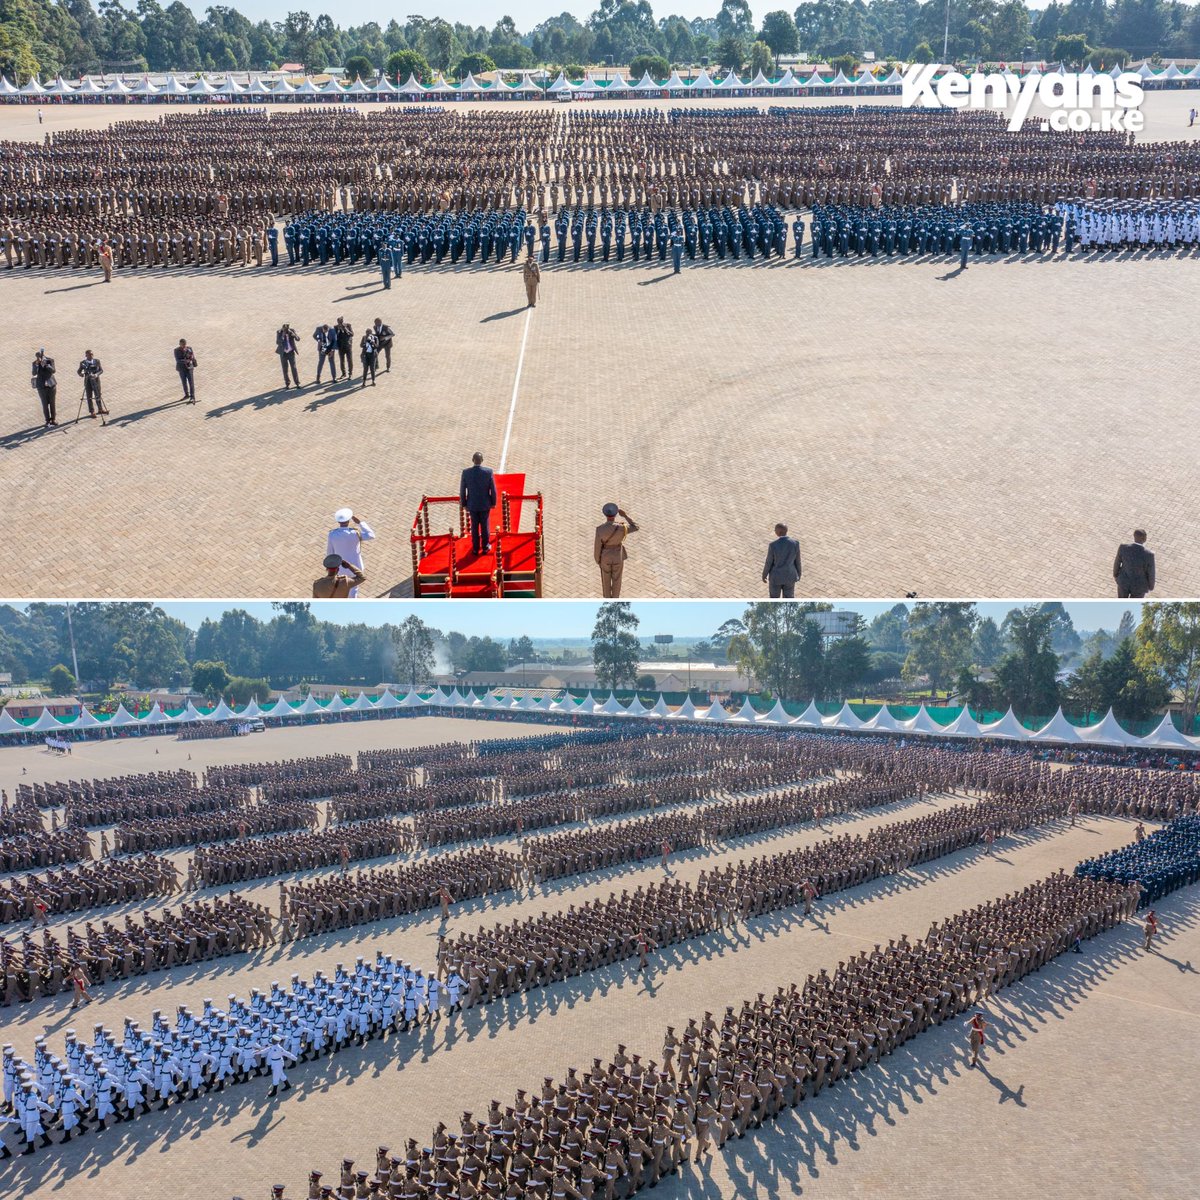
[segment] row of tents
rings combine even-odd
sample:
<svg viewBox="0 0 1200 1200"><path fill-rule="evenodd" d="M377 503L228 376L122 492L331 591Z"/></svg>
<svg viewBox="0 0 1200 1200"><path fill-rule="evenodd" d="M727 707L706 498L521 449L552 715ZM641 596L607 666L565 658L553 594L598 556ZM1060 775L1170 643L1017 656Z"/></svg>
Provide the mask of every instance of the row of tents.
<svg viewBox="0 0 1200 1200"><path fill-rule="evenodd" d="M363 691L351 702L337 695L323 704L311 695L295 706L283 697L263 708L254 701L237 711L223 700L211 710L200 710L189 701L184 710L171 714L156 703L144 717L134 716L121 704L113 714L98 718L84 706L77 717L62 721L45 709L35 722L23 724L0 709L0 736L33 733L57 733L78 729L171 726L201 721L297 719L312 715L407 709L513 710L588 717L647 718L747 726L787 727L942 738L997 739L1016 742L1200 751L1200 739L1181 734L1167 713L1153 731L1140 738L1123 729L1110 710L1100 722L1082 728L1071 723L1060 708L1045 726L1034 731L1023 726L1010 708L1000 720L980 725L965 706L950 724L939 723L922 704L916 715L904 721L893 716L886 704L870 719L859 718L847 701L835 715L823 715L813 700L797 718L790 715L778 700L769 711L760 714L747 698L735 714L716 701L698 709L689 697L679 707L669 707L660 692L653 707L644 706L636 695L624 706L612 692L602 701L590 692L579 701L567 694L553 700L549 694L535 695L460 694L457 688L447 693L440 687L427 696L411 690L400 698L387 689L373 701Z"/></svg>
<svg viewBox="0 0 1200 1200"><path fill-rule="evenodd" d="M778 94L797 94L818 89L897 90L903 81L901 71L896 67L883 79L864 68L856 78L848 78L842 70L827 78L814 69L807 78L798 77L791 68L773 81L759 71L752 79L743 79L731 70L723 78L714 79L705 68L693 79L682 78L676 69L665 81L653 80L648 71L635 83L628 82L619 70L609 79L598 79L589 71L581 81L571 82L562 72L550 83L536 81L530 71L522 72L519 80L509 83L498 75L495 81L477 81L470 72L461 82L452 85L440 73L428 87L411 75L403 85L394 85L384 76L368 85L359 76L347 86L332 77L319 85L308 75L297 85L284 78L266 81L254 74L241 84L230 74L217 84L200 74L192 83L184 83L173 73L156 85L146 75L129 84L121 78L98 82L88 76L71 85L60 76L44 86L35 76L19 87L0 75L0 99L17 100L42 97L104 100L111 97L160 98L240 97L246 99L273 99L297 97L335 97L500 96L555 96L575 94L598 96L645 94L719 94L751 91ZM1200 62L1185 74L1173 62L1157 73L1145 62L1134 72L1146 83L1200 84ZM1062 63L1044 72L1035 67L1021 75L1008 69L1000 73L1009 78L1027 79L1066 72ZM1089 65L1081 74L1091 76L1099 74ZM1123 70L1115 66L1108 74L1117 77Z"/></svg>

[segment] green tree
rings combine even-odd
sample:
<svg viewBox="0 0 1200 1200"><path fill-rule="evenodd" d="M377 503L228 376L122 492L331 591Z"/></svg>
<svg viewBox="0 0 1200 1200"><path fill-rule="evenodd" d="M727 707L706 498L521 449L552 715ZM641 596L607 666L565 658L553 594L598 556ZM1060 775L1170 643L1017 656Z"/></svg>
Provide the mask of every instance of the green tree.
<svg viewBox="0 0 1200 1200"><path fill-rule="evenodd" d="M403 49L389 55L385 64L385 72L399 84L406 82L411 74L420 82L429 82L432 78L432 72L429 64L424 55L413 49Z"/></svg>
<svg viewBox="0 0 1200 1200"><path fill-rule="evenodd" d="M747 0L723 0L721 7L715 19L717 31L722 37L733 36L745 43L753 36L753 17Z"/></svg>
<svg viewBox="0 0 1200 1200"><path fill-rule="evenodd" d="M717 65L736 71L740 71L746 59L746 43L741 37L733 33L727 33L722 36L717 45L715 54Z"/></svg>
<svg viewBox="0 0 1200 1200"><path fill-rule="evenodd" d="M193 665L192 682L192 690L214 700L224 695L228 689L231 677L224 662L197 662Z"/></svg>
<svg viewBox="0 0 1200 1200"><path fill-rule="evenodd" d="M780 55L793 55L799 51L799 36L795 20L786 10L778 10L765 14L759 38L768 45L775 59L776 69Z"/></svg>
<svg viewBox="0 0 1200 1200"><path fill-rule="evenodd" d="M858 58L854 53L844 53L831 58L829 64L836 74L839 70L848 78L852 78L857 74Z"/></svg>
<svg viewBox="0 0 1200 1200"><path fill-rule="evenodd" d="M357 77L365 81L374 77L375 71L374 66L368 57L362 54L356 54L347 58L342 65L344 69L346 82L353 82Z"/></svg>
<svg viewBox="0 0 1200 1200"><path fill-rule="evenodd" d="M1156 673L1166 687L1182 701L1182 729L1191 734L1200 702L1200 602L1187 602L1152 602L1144 605L1136 636L1135 654L1138 663L1146 671Z"/></svg>
<svg viewBox="0 0 1200 1200"><path fill-rule="evenodd" d="M629 603L620 601L602 604L598 610L591 637L592 659L599 686L610 689L633 686L637 678L641 647L636 634L639 622Z"/></svg>
<svg viewBox="0 0 1200 1200"><path fill-rule="evenodd" d="M1057 676L1059 661L1051 646L1053 614L1043 610L1037 604L1011 611L1005 620L1010 649L996 666L994 693L1001 702L1012 706L1018 713L1028 716L1043 716L1053 714L1059 703Z"/></svg>
<svg viewBox="0 0 1200 1200"><path fill-rule="evenodd" d="M42 64L35 51L33 41L20 30L16 25L6 22L0 24L0 73L9 78L15 85L20 86L39 73Z"/></svg>
<svg viewBox="0 0 1200 1200"><path fill-rule="evenodd" d="M750 48L749 70L753 79L760 71L765 76L769 75L774 68L774 55L771 49L764 41L758 40L753 43Z"/></svg>
<svg viewBox="0 0 1200 1200"><path fill-rule="evenodd" d="M241 708L249 704L251 700L262 702L270 698L271 689L269 681L262 678L250 678L243 676L234 676L229 679L227 690L230 703L236 707Z"/></svg>
<svg viewBox="0 0 1200 1200"><path fill-rule="evenodd" d="M1022 59L1026 47L1031 41L1031 25L1028 7L1020 0L1009 0L997 9L991 22L990 33L990 52L1000 60Z"/></svg>
<svg viewBox="0 0 1200 1200"><path fill-rule="evenodd" d="M427 49L427 54L433 66L438 70L444 72L448 70L453 59L455 47L454 30L446 21L439 19L433 22Z"/></svg>
<svg viewBox="0 0 1200 1200"><path fill-rule="evenodd" d="M657 54L639 54L630 60L629 67L630 82L637 82L648 72L652 79L659 82L665 81L670 76L670 66L666 58Z"/></svg>
<svg viewBox="0 0 1200 1200"><path fill-rule="evenodd" d="M47 685L52 696L64 697L72 695L76 687L76 682L75 678L67 667L60 663L52 667L47 675Z"/></svg>
<svg viewBox="0 0 1200 1200"><path fill-rule="evenodd" d="M465 670L476 672L498 672L503 670L506 664L506 655L503 645L489 637L470 637L466 649Z"/></svg>
<svg viewBox="0 0 1200 1200"><path fill-rule="evenodd" d="M455 72L460 78L464 78L469 73L475 76L496 70L496 63L489 55L482 53L471 53L463 56L459 59L455 68Z"/></svg>
<svg viewBox="0 0 1200 1200"><path fill-rule="evenodd" d="M998 662L1004 651L1004 640L1000 630L993 618L985 617L978 622L973 636L972 655L975 665L985 668L992 667Z"/></svg>
<svg viewBox="0 0 1200 1200"><path fill-rule="evenodd" d="M911 53L911 58L913 62L923 64L931 63L935 61L934 53L928 41L922 41L915 46Z"/></svg>
<svg viewBox="0 0 1200 1200"><path fill-rule="evenodd" d="M716 662L728 661L730 657L730 647L733 637L746 632L746 627L742 620L735 618L731 618L723 622L711 639L713 656ZM694 653L700 658L698 648Z"/></svg>
<svg viewBox="0 0 1200 1200"><path fill-rule="evenodd" d="M436 672L435 646L439 636L436 630L428 626L414 614L410 614L401 624L393 629L393 646L395 654L395 674L397 680L414 689L431 681Z"/></svg>
<svg viewBox="0 0 1200 1200"><path fill-rule="evenodd" d="M767 602L751 604L742 617L745 632L733 636L729 645L729 656L745 674L755 679L773 695L785 701L814 697L821 693L825 684L822 639L819 625L810 617L813 612L827 610L832 606L810 603L780 604Z"/></svg>
<svg viewBox="0 0 1200 1200"><path fill-rule="evenodd" d="M836 639L825 653L826 695L841 700L858 691L868 675L872 665L872 655L870 647L864 637L858 635Z"/></svg>
<svg viewBox="0 0 1200 1200"><path fill-rule="evenodd" d="M878 615L871 621L866 634L867 639L873 650L902 655L907 652L907 636L910 611L908 605L899 602L886 612Z"/></svg>
<svg viewBox="0 0 1200 1200"><path fill-rule="evenodd" d="M531 639L527 636L523 636L518 639L510 639L508 651L508 663L532 663L538 661L538 654Z"/></svg>
<svg viewBox="0 0 1200 1200"><path fill-rule="evenodd" d="M1125 638L1107 659L1099 650L1094 651L1067 680L1065 691L1071 706L1080 713L1093 712L1100 718L1110 707L1118 718L1137 721L1147 719L1162 706L1166 699L1166 688L1159 672L1138 662L1133 638Z"/></svg>
<svg viewBox="0 0 1200 1200"><path fill-rule="evenodd" d="M1051 52L1051 56L1056 62L1060 62L1067 66L1080 66L1085 62L1091 52L1084 34L1080 33L1059 35L1054 41Z"/></svg>
<svg viewBox="0 0 1200 1200"><path fill-rule="evenodd" d="M928 678L934 694L957 678L963 668L970 665L974 632L978 619L973 604L953 602L917 603L910 615L908 633L908 654L904 666L904 679L910 682L923 675Z"/></svg>

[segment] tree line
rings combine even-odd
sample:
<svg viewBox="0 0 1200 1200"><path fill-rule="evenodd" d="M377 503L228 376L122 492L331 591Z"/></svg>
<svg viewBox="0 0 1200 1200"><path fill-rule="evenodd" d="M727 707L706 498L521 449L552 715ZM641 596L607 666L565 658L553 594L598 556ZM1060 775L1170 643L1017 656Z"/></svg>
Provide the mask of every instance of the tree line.
<svg viewBox="0 0 1200 1200"><path fill-rule="evenodd" d="M941 58L947 9L943 0L817 0L755 16L747 0L725 0L715 18L655 16L649 0L605 0L584 20L566 11L522 32L507 15L490 28L419 15L342 27L330 15L294 10L282 21L252 21L231 5L208 6L201 21L183 2L92 0L0 0L0 72L12 77L106 72L269 70L293 62L314 73L331 66L365 78L382 71L403 81L410 71L427 82L435 71L458 73L555 66L580 75L587 64L641 67L662 78L672 66L707 65L770 69L781 57L806 53L812 60L855 62L870 50L882 61ZM1041 12L1015 0L951 0L947 55L956 62L1065 58L1110 66L1131 56L1200 56L1200 7L1173 0L1054 0Z"/></svg>
<svg viewBox="0 0 1200 1200"><path fill-rule="evenodd" d="M869 622L858 616L848 637L826 638L815 618L829 603L753 604L692 648L694 659L734 663L766 693L786 701L922 698L936 703L955 696L982 710L1013 708L1022 716L1050 716L1060 704L1073 713L1104 713L1110 706L1120 719L1145 720L1173 699L1190 721L1200 706L1200 603L1145 603L1139 620L1127 611L1113 630L1078 631L1061 602L1014 607L998 622L968 602L897 604ZM22 609L0 605L0 670L12 673L14 684L45 684L53 677L56 692L106 692L119 682L136 689L187 687L240 700L262 691L316 682L365 688L386 681L415 688L438 676L489 672L529 663L531 683L553 662L527 637L500 639L438 630L414 614L393 625L339 624L320 620L306 602L279 602L267 621L235 607L193 629L150 603L84 602L67 606L38 602ZM591 638L592 661L602 688L648 687L639 667L654 651L642 644L632 606L618 602L599 606Z"/></svg>
<svg viewBox="0 0 1200 1200"><path fill-rule="evenodd" d="M859 615L849 636L826 638L814 614L833 609L831 603L749 604L740 620L726 621L710 641L767 695L790 702L901 698L937 703L955 699L981 711L1012 709L1021 717L1050 717L1060 705L1074 714L1102 716L1110 707L1120 720L1145 721L1171 701L1180 703L1184 729L1191 732L1200 703L1200 603L1147 603L1138 622L1127 610L1115 629L1079 634L1062 603L1048 602L1012 608L1000 623L979 613L975 604L950 602L899 604L868 622ZM602 605L593 632L593 661L601 687L631 687L638 676L640 656L636 617L628 603Z"/></svg>

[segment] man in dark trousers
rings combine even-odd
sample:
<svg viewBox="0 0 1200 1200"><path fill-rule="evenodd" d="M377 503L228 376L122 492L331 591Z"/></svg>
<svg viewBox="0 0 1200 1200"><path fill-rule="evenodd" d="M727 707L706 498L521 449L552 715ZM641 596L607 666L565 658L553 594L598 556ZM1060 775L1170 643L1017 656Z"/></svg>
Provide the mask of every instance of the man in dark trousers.
<svg viewBox="0 0 1200 1200"><path fill-rule="evenodd" d="M390 372L394 331L378 317L373 321L373 330L378 348L384 355L385 365L384 372Z"/></svg>
<svg viewBox="0 0 1200 1200"><path fill-rule="evenodd" d="M463 470L460 483L460 502L470 515L473 553L478 556L490 552L490 514L497 504L497 494L493 471L483 466L483 454L477 451L472 456L472 466Z"/></svg>
<svg viewBox="0 0 1200 1200"><path fill-rule="evenodd" d="M298 337L294 328L285 323L281 326L276 335L276 353L280 359L283 376L283 386L286 388L290 386L300 387L297 365Z"/></svg>
<svg viewBox="0 0 1200 1200"><path fill-rule="evenodd" d="M45 427L57 426L56 399L57 383L55 375L56 369L54 361L50 356L46 355L44 349L38 349L33 360L31 372L31 380L38 393L43 411Z"/></svg>
<svg viewBox="0 0 1200 1200"><path fill-rule="evenodd" d="M78 367L77 374L83 379L85 395L89 411L89 417L94 419L98 415L108 415L102 400L101 377L103 369L99 359L88 348Z"/></svg>
<svg viewBox="0 0 1200 1200"><path fill-rule="evenodd" d="M1144 530L1138 528L1134 533L1134 543L1120 545L1113 563L1113 576L1117 585L1119 598L1142 598L1155 587L1155 556L1144 546L1148 536Z"/></svg>
<svg viewBox="0 0 1200 1200"><path fill-rule="evenodd" d="M801 577L801 563L799 540L788 536L788 527L780 522L775 527L776 538L769 546L762 576L763 581L768 583L770 598L794 598L796 584Z"/></svg>
<svg viewBox="0 0 1200 1200"><path fill-rule="evenodd" d="M351 376L354 370L353 355L353 340L354 334L353 327L342 317L338 317L334 329L339 362L340 375L343 379Z"/></svg>
<svg viewBox="0 0 1200 1200"><path fill-rule="evenodd" d="M194 379L194 372L198 364L194 352L185 339L181 339L174 351L175 366L183 387L183 399L190 403L195 404Z"/></svg>

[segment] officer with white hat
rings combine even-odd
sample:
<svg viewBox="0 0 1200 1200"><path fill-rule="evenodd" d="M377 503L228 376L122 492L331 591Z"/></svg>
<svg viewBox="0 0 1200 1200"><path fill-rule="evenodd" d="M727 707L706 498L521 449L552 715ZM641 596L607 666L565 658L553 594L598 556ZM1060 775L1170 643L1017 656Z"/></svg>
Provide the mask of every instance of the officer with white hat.
<svg viewBox="0 0 1200 1200"><path fill-rule="evenodd" d="M345 562L340 574L347 578L354 578L353 567L359 571L364 570L361 546L364 541L374 540L375 534L371 527L357 516L351 507L342 507L333 515L337 526L328 533L326 556L339 555ZM358 589L356 585L349 592L349 598L356 598Z"/></svg>

